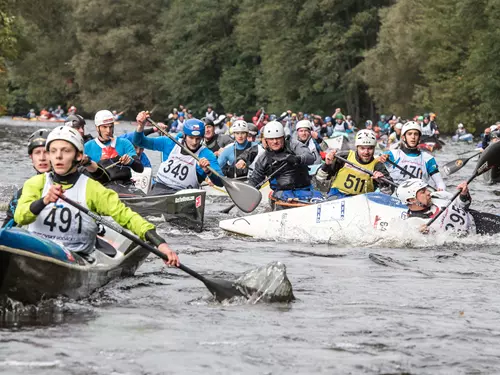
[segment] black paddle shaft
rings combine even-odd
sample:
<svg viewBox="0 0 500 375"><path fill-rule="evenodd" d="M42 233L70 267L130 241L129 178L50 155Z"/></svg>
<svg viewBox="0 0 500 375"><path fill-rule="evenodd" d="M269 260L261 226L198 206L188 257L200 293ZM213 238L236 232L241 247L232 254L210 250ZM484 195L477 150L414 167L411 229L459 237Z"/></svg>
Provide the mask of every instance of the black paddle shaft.
<svg viewBox="0 0 500 375"><path fill-rule="evenodd" d="M142 240L138 237L130 233L120 226L116 224L103 219L101 216L93 212L67 197L60 196L60 198L89 216L97 222L102 224L110 228L120 234L149 251L156 255L162 259L167 261L169 260L167 256L156 248L146 242ZM187 267L182 264L179 264L178 268L199 280L204 283L211 282L203 276L191 269Z"/></svg>
<svg viewBox="0 0 500 375"><path fill-rule="evenodd" d="M365 173L373 177L373 172L372 172L353 163L344 158L337 155L334 157L352 166L360 171ZM389 180L384 177L380 177L382 178L377 179L391 185L397 188L399 185Z"/></svg>

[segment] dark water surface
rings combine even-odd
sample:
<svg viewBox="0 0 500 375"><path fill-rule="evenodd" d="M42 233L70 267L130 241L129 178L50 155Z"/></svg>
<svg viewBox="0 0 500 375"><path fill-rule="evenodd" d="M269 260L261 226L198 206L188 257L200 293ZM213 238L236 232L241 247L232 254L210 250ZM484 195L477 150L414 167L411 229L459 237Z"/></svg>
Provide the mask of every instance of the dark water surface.
<svg viewBox="0 0 500 375"><path fill-rule="evenodd" d="M500 237L481 238L477 236L458 240L412 236L403 233L390 237L366 237L364 233L344 236L339 244L333 235L329 243L319 243L309 238L287 242L259 241L227 235L218 228L218 221L228 217L218 213L223 204L208 205L207 230L200 234L188 232L161 222L159 230L179 253L183 262L204 274L232 279L247 270L278 260L285 263L297 300L290 304L221 304L214 302L202 284L180 272L164 267L162 262L151 256L134 277L115 281L83 301L51 300L36 306L22 307L14 303L0 312L0 373L15 374L390 374L500 374L500 260ZM20 187L33 173L26 151L26 138L39 124L20 125L4 120L11 126L0 125L0 144L5 154L1 162L0 203L7 203L15 187ZM500 198L494 186L486 186L480 177L471 186L474 208L500 214ZM449 145L435 156L441 165L455 158L457 153L473 147L466 145ZM470 175L476 163L472 162L447 181L449 187L455 186ZM134 129L128 123L117 126L118 133ZM154 164L158 164L159 154L149 152Z"/></svg>

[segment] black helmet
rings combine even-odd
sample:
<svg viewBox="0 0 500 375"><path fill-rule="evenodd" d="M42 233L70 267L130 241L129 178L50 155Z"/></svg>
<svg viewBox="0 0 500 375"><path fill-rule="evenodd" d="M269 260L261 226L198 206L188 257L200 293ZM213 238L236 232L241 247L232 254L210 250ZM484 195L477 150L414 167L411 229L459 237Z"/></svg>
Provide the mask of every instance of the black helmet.
<svg viewBox="0 0 500 375"><path fill-rule="evenodd" d="M203 117L202 120L205 124L205 126L214 126L214 123L212 119L210 118Z"/></svg>
<svg viewBox="0 0 500 375"><path fill-rule="evenodd" d="M491 132L490 137L490 139L500 138L500 131L498 130L494 130L496 131Z"/></svg>
<svg viewBox="0 0 500 375"><path fill-rule="evenodd" d="M430 120L430 114L429 113L425 113L423 117L425 118L423 119L427 119Z"/></svg>
<svg viewBox="0 0 500 375"><path fill-rule="evenodd" d="M71 115L66 118L64 126L69 126L73 128L78 128L82 127L86 125L86 123L83 117L77 114L75 115Z"/></svg>
<svg viewBox="0 0 500 375"><path fill-rule="evenodd" d="M249 134L255 136L258 134L259 130L257 126L252 123L249 123L248 126Z"/></svg>
<svg viewBox="0 0 500 375"><path fill-rule="evenodd" d="M33 151L36 147L44 147L46 143L47 138L50 132L49 130L45 129L39 129L30 135L28 142L28 154L31 155Z"/></svg>

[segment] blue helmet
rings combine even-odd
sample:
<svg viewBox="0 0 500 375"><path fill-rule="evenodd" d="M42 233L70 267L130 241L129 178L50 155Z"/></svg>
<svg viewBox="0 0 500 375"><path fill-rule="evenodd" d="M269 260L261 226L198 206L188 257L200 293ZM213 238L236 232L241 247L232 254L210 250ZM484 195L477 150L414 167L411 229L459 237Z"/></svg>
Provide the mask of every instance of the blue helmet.
<svg viewBox="0 0 500 375"><path fill-rule="evenodd" d="M271 114L270 117L270 121L272 121L276 120L277 116L275 114Z"/></svg>
<svg viewBox="0 0 500 375"><path fill-rule="evenodd" d="M325 118L325 122L331 122L332 120L332 118L328 116L326 117Z"/></svg>
<svg viewBox="0 0 500 375"><path fill-rule="evenodd" d="M183 130L182 130L185 136L195 136L204 137L205 133L205 125L203 121L196 119L187 119L183 126Z"/></svg>

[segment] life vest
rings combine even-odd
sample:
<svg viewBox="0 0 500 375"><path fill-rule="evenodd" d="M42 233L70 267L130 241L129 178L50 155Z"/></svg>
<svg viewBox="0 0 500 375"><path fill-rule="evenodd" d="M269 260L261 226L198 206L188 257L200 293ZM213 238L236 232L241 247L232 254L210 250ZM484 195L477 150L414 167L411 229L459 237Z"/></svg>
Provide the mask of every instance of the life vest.
<svg viewBox="0 0 500 375"><path fill-rule="evenodd" d="M27 226L27 230L39 236L52 240L67 249L76 252L89 253L93 251L98 230L97 224L89 216L62 200L58 200L57 203L49 203L37 217L35 221ZM82 174L72 188L65 190L64 195L72 200L77 202L86 208L88 208L86 201L86 194L88 177ZM46 173L46 179L42 194L42 197L46 195L50 187L53 183L50 173Z"/></svg>
<svg viewBox="0 0 500 375"><path fill-rule="evenodd" d="M346 194L352 195L356 195L364 193L372 192L375 190L373 181L370 175L360 171L352 166L346 163L338 172L330 188L335 188ZM355 152L351 150L348 155L347 160L363 168L373 172L378 161L375 159L368 164L361 164L357 161Z"/></svg>
<svg viewBox="0 0 500 375"><path fill-rule="evenodd" d="M221 149L221 147L218 140L219 136L219 134L214 134L214 136L207 142L205 138L204 142L205 146L210 150L213 152L216 152Z"/></svg>
<svg viewBox="0 0 500 375"><path fill-rule="evenodd" d="M251 147L252 147L252 143L251 142L247 142L247 143L243 149L238 149L236 146L236 142L232 143L234 144L229 145L229 147L233 147L234 155L234 160L233 165L226 164L223 168L223 172L225 176L227 176L231 178L236 177L243 177L248 175L248 170L249 170L248 166L242 169L236 169L235 166L236 161L239 156L244 152Z"/></svg>
<svg viewBox="0 0 500 375"><path fill-rule="evenodd" d="M116 162L115 158L121 156L116 149L116 138L112 139L109 145L104 145L98 138L94 138L96 143L102 149L101 154L101 159L98 163L106 172L109 177L109 181L119 181L126 182L130 181L132 176L131 171L129 167L124 165L117 165L110 167L108 167Z"/></svg>
<svg viewBox="0 0 500 375"><path fill-rule="evenodd" d="M179 145L175 145L168 157L165 161L160 164L159 169L157 173L156 180L169 187L176 190L199 188L200 186L196 170L197 162L191 155L185 155L181 153L182 149ZM206 147L202 146L195 152L195 156L199 156L200 152Z"/></svg>
<svg viewBox="0 0 500 375"><path fill-rule="evenodd" d="M400 149L389 151L393 154L395 163L412 174L414 176L428 182L430 178L428 173L426 164L427 160L426 153L420 152L419 155L410 156ZM407 180L412 177L394 166L390 165L388 169L394 182L399 184Z"/></svg>
<svg viewBox="0 0 500 375"><path fill-rule="evenodd" d="M421 126L422 136L431 136L435 133L433 128L432 127L432 122L429 122L426 126L423 122Z"/></svg>
<svg viewBox="0 0 500 375"><path fill-rule="evenodd" d="M336 121L335 123L335 126L333 128L334 132L346 132L345 123L343 122L340 124L339 125Z"/></svg>

